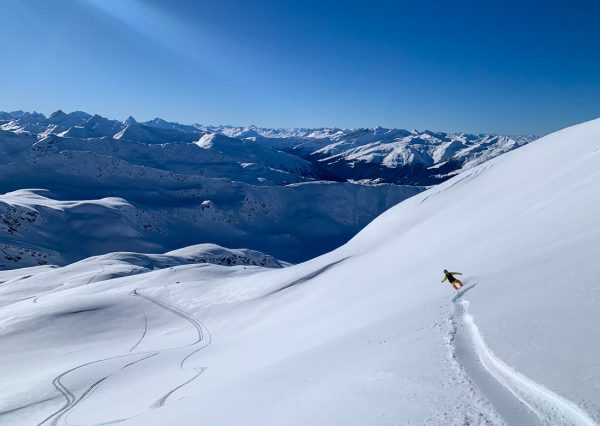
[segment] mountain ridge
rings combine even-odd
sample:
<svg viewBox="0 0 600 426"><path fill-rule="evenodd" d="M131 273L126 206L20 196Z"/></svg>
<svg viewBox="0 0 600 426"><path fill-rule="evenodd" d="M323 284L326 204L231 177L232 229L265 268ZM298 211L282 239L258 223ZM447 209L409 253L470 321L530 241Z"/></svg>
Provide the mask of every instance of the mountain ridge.
<svg viewBox="0 0 600 426"><path fill-rule="evenodd" d="M345 129L339 128L265 128L254 126L220 126L195 124L191 125L168 121L158 118L139 123L131 115L125 121L113 120L79 111L68 113L58 110L46 118L42 113L17 111L0 113L0 129L42 135L54 134L69 138L87 139L105 137L149 144L190 143L198 141L207 134L219 134L232 138L255 143L257 147L286 152L310 162L318 169L326 180L405 184L423 186L437 184L462 171L530 142L537 137L531 135L515 136L479 133L441 132L426 130L387 129L382 127Z"/></svg>

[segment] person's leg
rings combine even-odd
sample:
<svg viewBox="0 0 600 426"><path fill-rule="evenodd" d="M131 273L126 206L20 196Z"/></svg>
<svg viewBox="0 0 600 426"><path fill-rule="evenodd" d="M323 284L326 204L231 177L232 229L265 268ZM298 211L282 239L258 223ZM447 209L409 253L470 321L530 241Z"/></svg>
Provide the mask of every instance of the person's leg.
<svg viewBox="0 0 600 426"><path fill-rule="evenodd" d="M452 283L453 288L456 290L458 290L458 286L456 281Z"/></svg>
<svg viewBox="0 0 600 426"><path fill-rule="evenodd" d="M463 285L462 281L458 280L456 280L457 285L458 283L458 285L460 289Z"/></svg>

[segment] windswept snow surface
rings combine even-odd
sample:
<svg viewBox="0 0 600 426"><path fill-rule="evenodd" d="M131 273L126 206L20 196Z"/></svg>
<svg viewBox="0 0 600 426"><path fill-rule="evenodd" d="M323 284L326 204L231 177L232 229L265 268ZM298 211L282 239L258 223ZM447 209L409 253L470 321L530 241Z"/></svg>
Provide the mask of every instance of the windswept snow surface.
<svg viewBox="0 0 600 426"><path fill-rule="evenodd" d="M514 424L517 417L538 425L600 424L600 328L600 262L600 119L560 131L463 173L386 211L343 247L307 262L283 268L237 265L153 263L153 269L128 259L91 258L62 268L41 267L0 272L0 376L0 422L10 425L72 424L177 425L385 424L482 425ZM449 285L440 283L443 268L464 272L469 291L456 300ZM468 318L454 312L464 299L469 301ZM479 365L480 375L463 362L469 358ZM466 356L457 351L457 338L465 343Z"/></svg>

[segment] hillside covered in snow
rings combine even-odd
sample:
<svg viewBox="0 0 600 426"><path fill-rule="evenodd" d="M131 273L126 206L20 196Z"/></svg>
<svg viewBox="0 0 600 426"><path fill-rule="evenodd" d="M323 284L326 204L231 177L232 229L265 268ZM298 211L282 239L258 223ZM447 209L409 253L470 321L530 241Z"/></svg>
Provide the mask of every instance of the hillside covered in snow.
<svg viewBox="0 0 600 426"><path fill-rule="evenodd" d="M0 112L0 269L49 264L66 264L94 255L123 250L158 253L198 243L214 243L230 247L245 247L269 253L286 261L297 262L322 254L344 243L385 210L431 185L488 159L523 145L531 139L486 135L457 135L389 129L267 129L220 126L183 125L158 119L140 123L131 117L123 122L81 112L66 113L58 111L50 115L18 111L8 113Z"/></svg>
<svg viewBox="0 0 600 426"><path fill-rule="evenodd" d="M205 424L218 425L342 424L463 425L594 425L600 424L599 354L600 270L600 119L562 130L479 165L402 202L383 213L346 244L310 261L290 266L272 259L264 265L241 261L232 265L208 259L207 250L218 250L224 257L266 258L261 253L246 254L212 246L200 246L161 255L118 253L94 257L60 268L48 265L0 272L0 377L0 423L10 425L120 424L125 425ZM441 282L443 268L461 272L465 286L459 294ZM122 200L109 198L95 201L93 208L128 208ZM29 199L40 205L52 203L31 192L3 196ZM83 208L86 203L65 203L52 209Z"/></svg>

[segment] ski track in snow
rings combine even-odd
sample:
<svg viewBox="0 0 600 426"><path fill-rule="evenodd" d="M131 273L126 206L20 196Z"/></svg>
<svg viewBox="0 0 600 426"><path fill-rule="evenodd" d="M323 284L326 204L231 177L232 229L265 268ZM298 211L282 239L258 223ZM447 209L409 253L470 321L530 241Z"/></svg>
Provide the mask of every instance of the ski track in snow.
<svg viewBox="0 0 600 426"><path fill-rule="evenodd" d="M57 425L61 418L69 413L93 391L106 379L112 375L106 376L97 381L84 391L81 397L77 398L61 381L65 376L75 371L85 367L103 362L113 360L129 357L135 355L145 355L144 357L127 364L120 369L121 371L128 367L138 363L158 354L158 352L128 354L105 358L82 364L72 368L62 373L54 378L52 384L62 395L66 400L65 405L53 413L37 424L37 426L40 426L49 422L53 426Z"/></svg>
<svg viewBox="0 0 600 426"><path fill-rule="evenodd" d="M467 331L477 359L485 371L497 382L533 413L542 425L559 425L594 426L598 425L590 415L573 402L557 394L512 368L494 354L485 341L471 314L467 312L469 307L469 301L462 299L465 293L475 287L477 283L465 287L451 299L457 307L456 312L460 317L455 319L462 322Z"/></svg>
<svg viewBox="0 0 600 426"><path fill-rule="evenodd" d="M85 367L107 361L130 357L136 355L144 355L143 357L121 367L120 371L164 352L191 347L202 342L206 343L187 354L180 362L180 368L185 369L184 364L188 359L211 343L212 337L208 329L195 319L189 315L172 306L152 297L140 293L137 288L129 294L133 296L140 296L167 311L185 320L193 325L197 333L197 338L191 343L176 347L147 352L131 353L143 340L147 332L147 317L144 310L145 324L143 334L131 349L128 354L105 358L82 364L63 372L54 378L52 383L65 399L64 405L37 424L37 426L48 424L57 426L62 417L68 426L68 417L76 406L89 397L104 381L116 373L110 374L96 381L85 390L79 398L60 381L68 374ZM163 406L171 395L193 381L205 371L207 367L192 368L197 371L193 377L168 391L150 407L157 408ZM111 424L124 421L129 419L120 419L101 424Z"/></svg>
<svg viewBox="0 0 600 426"><path fill-rule="evenodd" d="M195 349L184 357L180 363L180 368L186 369L184 365L186 361L198 352L208 346L212 341L212 337L207 328L202 326L202 324L189 315L155 298L142 294L137 289L132 292L133 295L142 297L146 299L171 313L178 316L191 323L195 328L197 332L197 340L189 344L181 347L183 348L193 346L205 340L205 344ZM193 381L203 373L208 367L200 367L191 369L198 370L192 378L177 386L169 391L155 402L151 407L156 408L163 406L171 395ZM203 328L206 330L206 339Z"/></svg>
<svg viewBox="0 0 600 426"><path fill-rule="evenodd" d="M144 317L144 329L142 334L139 340L133 345L129 351L129 352L133 352L135 349L142 341L146 335L147 333L148 325L147 316L145 310L142 310Z"/></svg>
<svg viewBox="0 0 600 426"><path fill-rule="evenodd" d="M91 389L96 387L100 382L97 382L91 386L84 392L80 398L76 398L74 394L61 382L62 378L71 373L82 368L105 361L128 357L129 355L124 355L106 358L82 364L65 371L54 378L52 382L53 386L59 391L66 400L65 405L58 410L48 416L36 425L40 426L49 422L53 426L58 424L59 420L67 413L71 410L88 394ZM107 378L109 376L102 378L101 381Z"/></svg>

